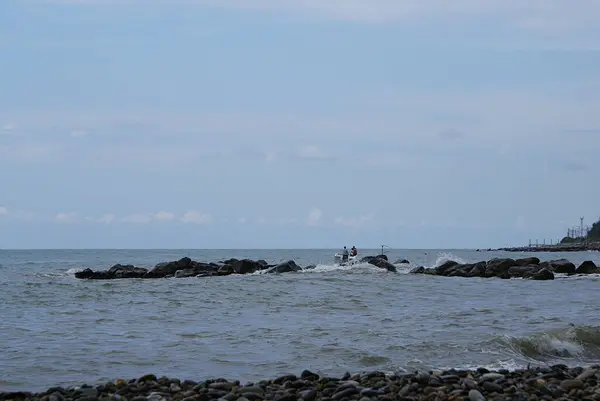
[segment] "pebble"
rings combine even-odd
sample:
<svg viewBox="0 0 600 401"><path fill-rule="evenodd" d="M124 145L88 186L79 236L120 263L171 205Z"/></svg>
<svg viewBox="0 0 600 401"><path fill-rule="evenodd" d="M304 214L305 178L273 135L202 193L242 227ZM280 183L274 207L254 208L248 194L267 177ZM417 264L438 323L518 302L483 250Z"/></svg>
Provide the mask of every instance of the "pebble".
<svg viewBox="0 0 600 401"><path fill-rule="evenodd" d="M121 379L93 387L87 385L71 388L53 387L42 393L20 392L0 394L0 401L69 401L73 400L82 401L410 401L483 401L506 400L516 401L543 400L600 400L600 386L597 374L600 370L600 366L572 368L562 365L515 371L500 370L492 371L482 368L470 371L452 369L448 371L401 373L391 375L376 371L357 374L346 373L341 378L327 377L305 370L299 376L287 375L241 386L239 381L220 378L195 381L164 377L158 378L154 375L146 374L137 379L126 380Z"/></svg>

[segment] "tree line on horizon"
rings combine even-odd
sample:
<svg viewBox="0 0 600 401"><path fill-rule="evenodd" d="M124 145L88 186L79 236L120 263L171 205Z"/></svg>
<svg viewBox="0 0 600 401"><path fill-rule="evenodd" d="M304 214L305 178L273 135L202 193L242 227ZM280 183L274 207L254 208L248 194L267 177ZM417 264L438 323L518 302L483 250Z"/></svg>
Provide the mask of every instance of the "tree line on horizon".
<svg viewBox="0 0 600 401"><path fill-rule="evenodd" d="M593 223L590 229L585 236L581 237L573 237L565 236L560 242L561 244L576 243L588 241L588 242L595 241L600 241L600 218L594 223Z"/></svg>

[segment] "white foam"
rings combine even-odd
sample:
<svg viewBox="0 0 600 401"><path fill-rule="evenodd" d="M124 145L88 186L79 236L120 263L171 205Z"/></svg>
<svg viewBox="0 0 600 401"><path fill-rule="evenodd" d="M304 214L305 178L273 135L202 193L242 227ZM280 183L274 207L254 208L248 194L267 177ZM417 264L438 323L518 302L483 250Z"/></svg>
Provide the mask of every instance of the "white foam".
<svg viewBox="0 0 600 401"><path fill-rule="evenodd" d="M316 265L316 267L302 270L301 273L318 273L338 271L365 271L380 272L382 271L387 272L387 270L377 267L368 263L357 263L353 265L348 265L342 266L335 264L331 265L321 264Z"/></svg>
<svg viewBox="0 0 600 401"><path fill-rule="evenodd" d="M65 273L66 275L70 275L72 276L79 272L83 271L85 269L83 268L70 268L72 269L68 269Z"/></svg>
<svg viewBox="0 0 600 401"><path fill-rule="evenodd" d="M463 259L451 253L447 252L442 252L444 253L440 253L433 266L429 266L433 268L440 266L444 263L450 261L454 261L460 264L466 264L467 262Z"/></svg>

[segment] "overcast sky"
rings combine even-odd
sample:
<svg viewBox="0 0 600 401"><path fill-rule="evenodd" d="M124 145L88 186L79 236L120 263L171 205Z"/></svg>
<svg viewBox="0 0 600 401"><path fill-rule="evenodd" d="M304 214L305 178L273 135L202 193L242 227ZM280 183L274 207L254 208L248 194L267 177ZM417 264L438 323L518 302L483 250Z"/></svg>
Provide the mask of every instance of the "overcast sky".
<svg viewBox="0 0 600 401"><path fill-rule="evenodd" d="M600 157L600 1L590 0L567 1L465 0L163 0L1 0L0 11L0 248L153 248L231 248L376 247L383 243L396 248L498 247L559 238L584 215L587 225L600 218Z"/></svg>

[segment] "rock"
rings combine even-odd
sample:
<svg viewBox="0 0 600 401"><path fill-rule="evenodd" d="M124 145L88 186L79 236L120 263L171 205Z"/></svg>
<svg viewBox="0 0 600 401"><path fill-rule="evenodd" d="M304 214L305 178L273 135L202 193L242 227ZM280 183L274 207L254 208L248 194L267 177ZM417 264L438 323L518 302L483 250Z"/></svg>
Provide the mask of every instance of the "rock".
<svg viewBox="0 0 600 401"><path fill-rule="evenodd" d="M515 265L515 261L510 258L495 258L488 261L485 272L485 277L496 277L504 274L508 274L508 270Z"/></svg>
<svg viewBox="0 0 600 401"><path fill-rule="evenodd" d="M575 269L575 273L578 274L600 274L600 267L596 266L594 262L589 260L583 262Z"/></svg>
<svg viewBox="0 0 600 401"><path fill-rule="evenodd" d="M411 270L410 274L422 274L452 277L482 277L489 278L494 277L502 279L518 278L522 278L534 280L555 280L554 269L558 272L565 271L574 271L572 263L564 259L536 263L540 260L534 257L515 260L508 258L495 258L486 262L482 261L474 263L461 264L454 261L447 261L440 265L432 268L427 268L420 266ZM590 261L582 263L580 271L585 272L596 272L600 275L600 268Z"/></svg>
<svg viewBox="0 0 600 401"><path fill-rule="evenodd" d="M525 258L517 259L515 261L515 265L518 266L537 265L539 265L540 261L540 259L536 257L529 257Z"/></svg>
<svg viewBox="0 0 600 401"><path fill-rule="evenodd" d="M437 275L445 275L446 272L450 269L459 264L458 263L458 262L451 260L449 260L434 268Z"/></svg>
<svg viewBox="0 0 600 401"><path fill-rule="evenodd" d="M495 400L527 401L532 400L600 400L600 386L596 377L598 365L585 370L579 367L567 368L564 364L544 367L511 371L506 370L492 371L482 368L475 370L457 370L404 373L388 375L378 371L365 372L354 374L347 373L340 377L321 377L309 371L303 371L300 377L290 374L241 386L239 380L213 379L204 379L199 384L193 381L147 375L127 381L120 380L95 387L85 385L65 390L55 387L41 393L22 392L0 393L0 401L14 400L59 401L75 400L84 401L240 401L391 401L443 400L448 401L468 400L472 401Z"/></svg>
<svg viewBox="0 0 600 401"><path fill-rule="evenodd" d="M397 271L395 266L388 261L387 258L385 259L378 257L376 257L368 261L368 263L375 266L379 268L385 269L391 272L395 272Z"/></svg>
<svg viewBox="0 0 600 401"><path fill-rule="evenodd" d="M556 260L552 260L547 262L541 262L540 266L546 268L552 272L557 273L563 273L570 274L575 273L575 265L571 262L565 259L560 259Z"/></svg>
<svg viewBox="0 0 600 401"><path fill-rule="evenodd" d="M410 264L410 262L408 260L404 259L399 259L395 261L394 264Z"/></svg>
<svg viewBox="0 0 600 401"><path fill-rule="evenodd" d="M289 261L279 264L267 270L266 273L276 273L297 272L301 270L302 270L293 260L289 260Z"/></svg>
<svg viewBox="0 0 600 401"><path fill-rule="evenodd" d="M77 279L95 279L100 280L128 278L165 278L172 277L176 278L197 277L224 276L234 274L249 274L259 271L270 269L270 272L280 272L280 273L303 270L293 261L288 261L278 265L269 265L266 261L262 260L255 261L248 259L231 259L224 261L219 264L215 263L205 263L191 260L188 256L175 261L159 263L150 270L132 265L125 265L117 264L104 271L94 271L89 268L74 274Z"/></svg>
<svg viewBox="0 0 600 401"><path fill-rule="evenodd" d="M514 266L509 268L508 273L510 277L529 277L536 273L540 270L540 266L538 265L516 265Z"/></svg>
<svg viewBox="0 0 600 401"><path fill-rule="evenodd" d="M554 280L554 274L548 269L544 268L538 272L534 274L529 278L532 280Z"/></svg>
<svg viewBox="0 0 600 401"><path fill-rule="evenodd" d="M468 396L470 401L484 401L486 400L484 396L477 390L473 389L469 391Z"/></svg>
<svg viewBox="0 0 600 401"><path fill-rule="evenodd" d="M414 268L408 273L413 274L423 274L425 272L425 268L423 266L419 266L419 267Z"/></svg>

